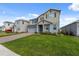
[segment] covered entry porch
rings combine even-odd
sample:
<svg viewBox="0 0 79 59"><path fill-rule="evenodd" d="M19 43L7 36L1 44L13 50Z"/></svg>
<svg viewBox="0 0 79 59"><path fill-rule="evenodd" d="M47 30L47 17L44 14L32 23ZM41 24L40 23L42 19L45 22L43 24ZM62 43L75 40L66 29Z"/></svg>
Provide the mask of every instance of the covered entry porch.
<svg viewBox="0 0 79 59"><path fill-rule="evenodd" d="M50 24L43 24L45 25L39 24L41 25L37 25L37 32L50 32Z"/></svg>
<svg viewBox="0 0 79 59"><path fill-rule="evenodd" d="M51 29L50 26L52 23L46 20L41 20L37 23L37 27L35 28L37 28L37 32L50 32Z"/></svg>

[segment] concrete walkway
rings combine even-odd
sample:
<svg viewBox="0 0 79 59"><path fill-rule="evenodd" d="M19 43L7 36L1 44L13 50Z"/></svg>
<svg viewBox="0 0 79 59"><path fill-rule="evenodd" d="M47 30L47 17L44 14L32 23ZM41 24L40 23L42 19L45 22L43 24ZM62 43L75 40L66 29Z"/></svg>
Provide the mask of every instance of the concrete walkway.
<svg viewBox="0 0 79 59"><path fill-rule="evenodd" d="M2 43L14 40L20 38L34 34L32 33L22 33L20 34L12 35L10 36L0 37L0 43Z"/></svg>
<svg viewBox="0 0 79 59"><path fill-rule="evenodd" d="M21 56L17 54L7 48L2 45L0 45L0 56Z"/></svg>

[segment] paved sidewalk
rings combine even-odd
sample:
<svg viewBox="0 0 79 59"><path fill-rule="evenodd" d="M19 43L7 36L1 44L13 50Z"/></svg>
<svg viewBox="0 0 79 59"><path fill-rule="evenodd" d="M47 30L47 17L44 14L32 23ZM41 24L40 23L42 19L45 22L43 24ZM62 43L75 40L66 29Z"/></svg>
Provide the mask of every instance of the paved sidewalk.
<svg viewBox="0 0 79 59"><path fill-rule="evenodd" d="M2 43L14 40L20 38L34 34L32 33L20 33L22 34L18 34L9 36L4 37L0 37L0 43Z"/></svg>
<svg viewBox="0 0 79 59"><path fill-rule="evenodd" d="M21 56L17 54L7 48L2 45L0 45L0 56Z"/></svg>

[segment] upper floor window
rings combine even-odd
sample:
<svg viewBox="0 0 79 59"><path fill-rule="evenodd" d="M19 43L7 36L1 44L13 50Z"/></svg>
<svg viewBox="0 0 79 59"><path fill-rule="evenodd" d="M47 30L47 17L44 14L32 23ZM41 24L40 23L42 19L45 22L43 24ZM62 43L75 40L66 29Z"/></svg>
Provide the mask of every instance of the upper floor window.
<svg viewBox="0 0 79 59"><path fill-rule="evenodd" d="M47 15L45 16L48 18L56 17L56 12L54 13L52 12Z"/></svg>
<svg viewBox="0 0 79 59"><path fill-rule="evenodd" d="M31 20L31 23L33 24L37 23L38 19L35 19Z"/></svg>
<svg viewBox="0 0 79 59"><path fill-rule="evenodd" d="M46 15L46 20L47 18L47 13Z"/></svg>
<svg viewBox="0 0 79 59"><path fill-rule="evenodd" d="M44 20L44 19L43 15L41 18L40 16L40 20Z"/></svg>
<svg viewBox="0 0 79 59"><path fill-rule="evenodd" d="M54 17L56 17L56 11L54 14Z"/></svg>
<svg viewBox="0 0 79 59"><path fill-rule="evenodd" d="M50 17L54 17L54 13L50 13L49 16Z"/></svg>
<svg viewBox="0 0 79 59"><path fill-rule="evenodd" d="M46 15L46 19L54 17L54 13L50 13Z"/></svg>

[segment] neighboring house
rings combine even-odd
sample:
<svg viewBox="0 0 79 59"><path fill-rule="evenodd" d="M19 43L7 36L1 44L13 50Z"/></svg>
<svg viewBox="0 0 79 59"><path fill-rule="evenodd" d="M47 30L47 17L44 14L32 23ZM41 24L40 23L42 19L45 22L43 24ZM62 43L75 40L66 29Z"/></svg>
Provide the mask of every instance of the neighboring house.
<svg viewBox="0 0 79 59"><path fill-rule="evenodd" d="M53 9L49 9L48 11L42 14L38 17L34 19L30 20L30 24L28 26L28 32L46 32L57 33L59 29L59 24L60 14L60 10Z"/></svg>
<svg viewBox="0 0 79 59"><path fill-rule="evenodd" d="M31 33L40 32L45 32L58 33L59 29L59 25L60 13L62 11L55 9L49 9L48 11L42 14L36 18L32 19L29 20L29 21L21 19L15 21L13 28L13 32L33 32ZM6 25L3 27L7 29L9 24L7 23L3 23Z"/></svg>
<svg viewBox="0 0 79 59"><path fill-rule="evenodd" d="M28 32L27 29L27 28L29 21L21 19L17 20L16 20L14 24L14 32Z"/></svg>
<svg viewBox="0 0 79 59"><path fill-rule="evenodd" d="M61 31L62 33L72 35L79 36L79 20L77 21L76 21L63 27L62 26Z"/></svg>
<svg viewBox="0 0 79 59"><path fill-rule="evenodd" d="M13 32L13 29L14 23L6 21L5 21L3 26L2 31L8 31Z"/></svg>
<svg viewBox="0 0 79 59"><path fill-rule="evenodd" d="M2 29L2 31L6 31L5 30L4 28L5 28L3 24Z"/></svg>
<svg viewBox="0 0 79 59"><path fill-rule="evenodd" d="M2 32L2 26L0 26L0 32Z"/></svg>

